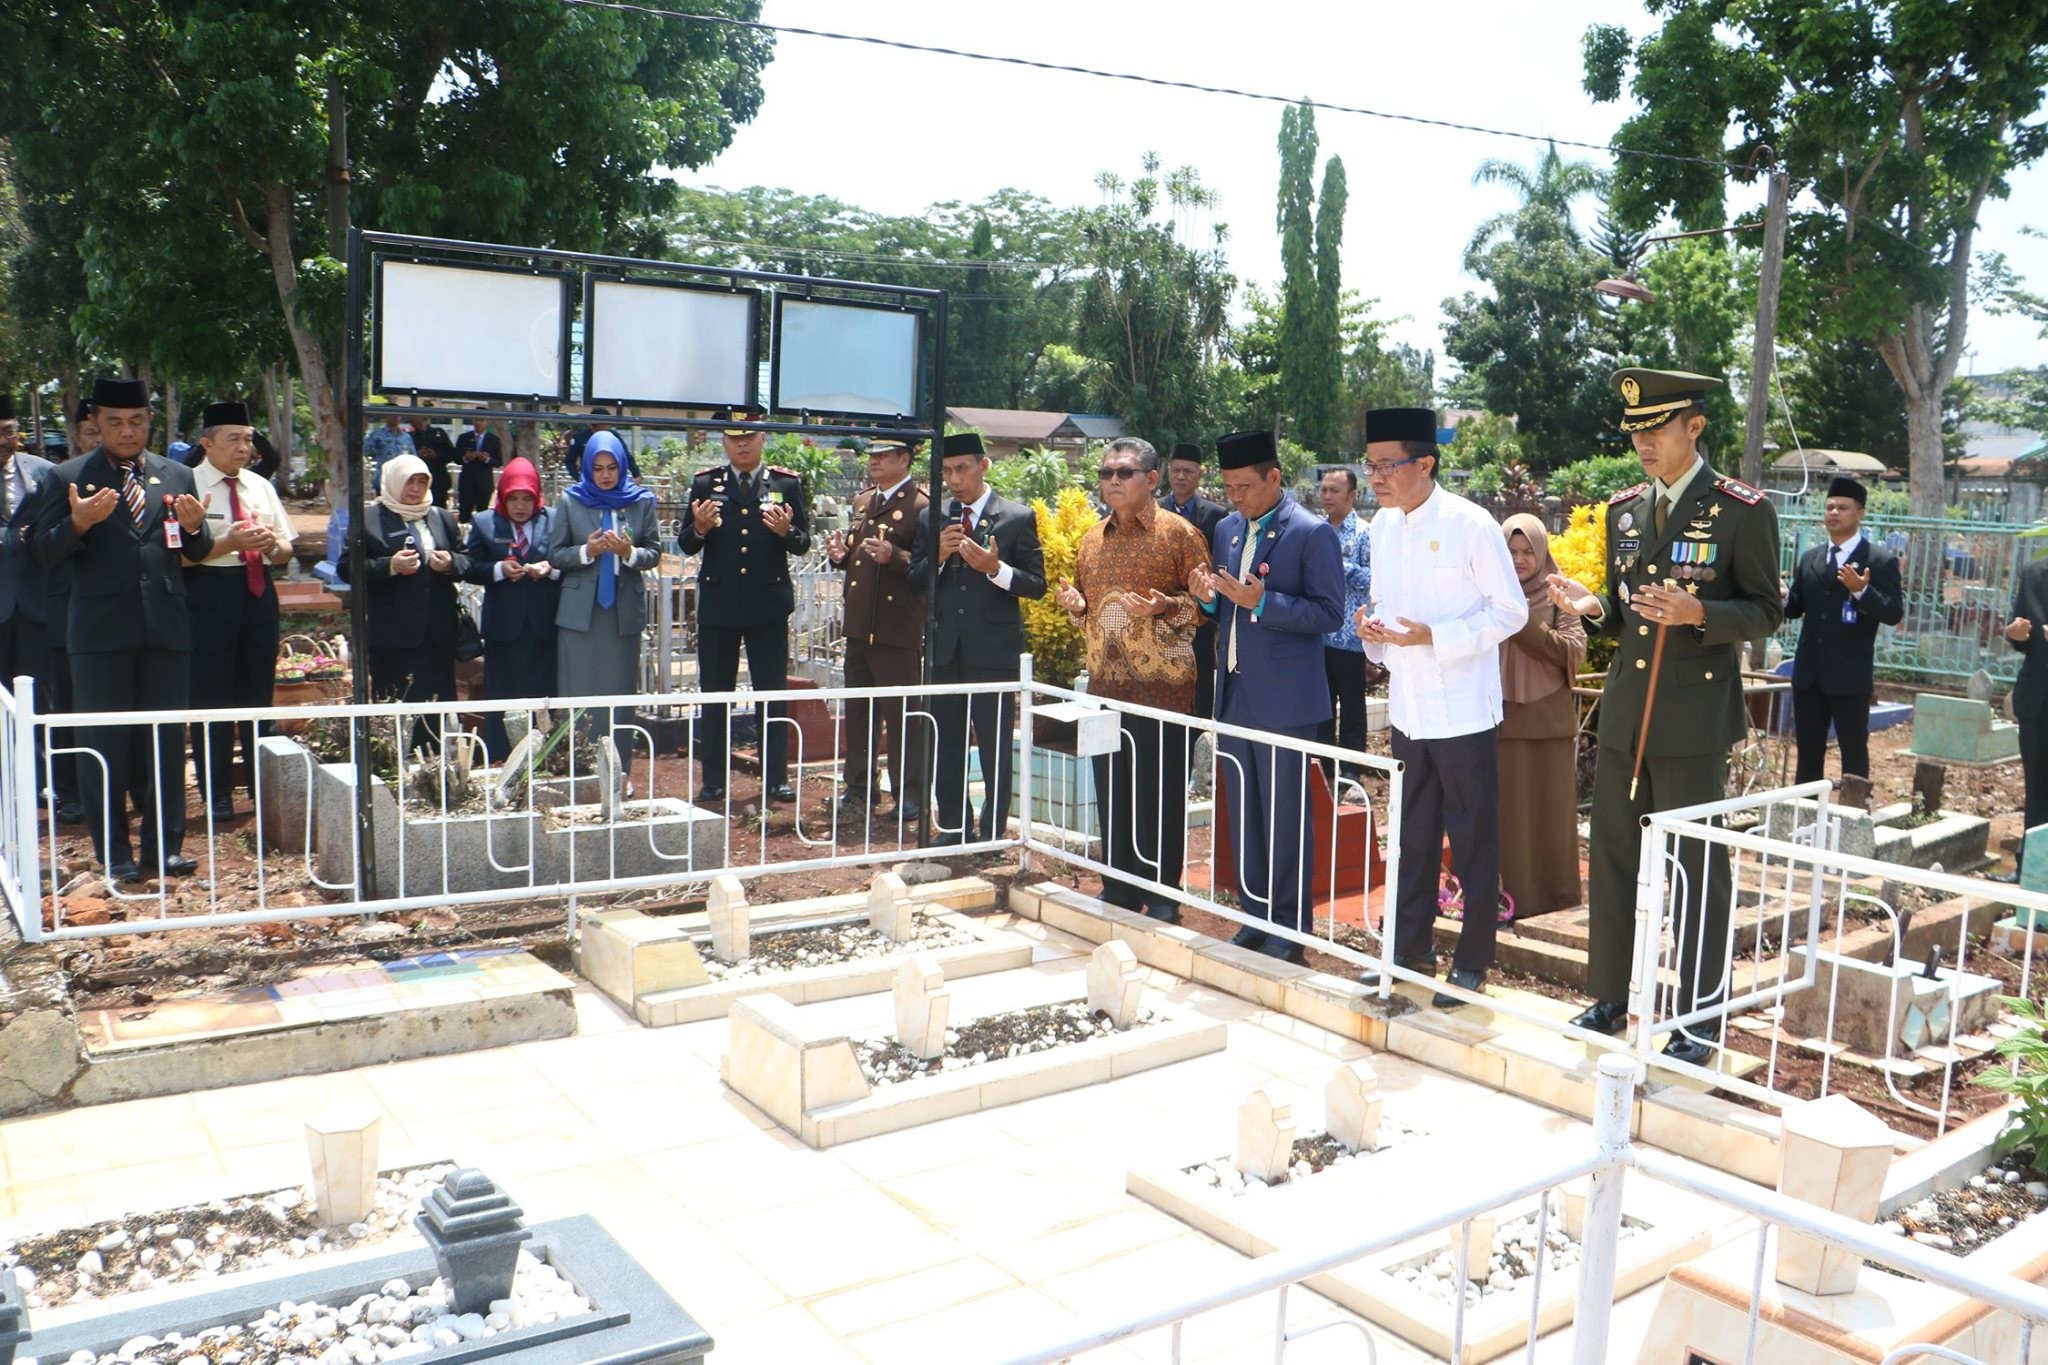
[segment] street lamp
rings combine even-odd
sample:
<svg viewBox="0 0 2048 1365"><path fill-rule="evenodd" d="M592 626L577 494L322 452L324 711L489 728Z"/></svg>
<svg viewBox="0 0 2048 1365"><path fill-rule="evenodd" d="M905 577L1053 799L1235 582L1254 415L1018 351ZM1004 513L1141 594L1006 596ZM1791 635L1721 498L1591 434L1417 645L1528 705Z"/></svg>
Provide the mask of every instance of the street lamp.
<svg viewBox="0 0 2048 1365"><path fill-rule="evenodd" d="M1635 267L1652 245L1666 241L1760 229L1764 230L1742 467L1743 481L1761 487L1764 432L1770 382L1774 360L1775 331L1790 180L1783 170L1773 170L1768 178L1765 216L1761 222L1667 234L1646 239L1621 277L1604 279L1593 286L1596 293L1642 303L1654 302L1655 294L1635 279Z"/></svg>

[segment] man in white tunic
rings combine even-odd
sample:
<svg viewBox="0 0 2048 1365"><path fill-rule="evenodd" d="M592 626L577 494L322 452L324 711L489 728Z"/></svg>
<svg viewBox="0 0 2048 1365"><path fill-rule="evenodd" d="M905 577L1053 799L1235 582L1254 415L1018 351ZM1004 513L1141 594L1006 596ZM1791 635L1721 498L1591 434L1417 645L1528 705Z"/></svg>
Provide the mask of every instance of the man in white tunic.
<svg viewBox="0 0 2048 1365"><path fill-rule="evenodd" d="M1486 511L1436 484L1438 422L1432 409L1404 408L1368 412L1364 466L1381 507L1371 523L1372 600L1356 613L1357 630L1370 658L1388 668L1392 755L1403 763L1399 885L1395 889L1392 939L1384 948L1393 963L1427 975L1436 974L1432 936L1438 908L1439 866L1446 832L1464 899L1463 921L1449 981L1477 993L1494 958L1500 879L1497 732L1503 713L1498 648L1527 621L1526 599L1500 528ZM1441 992L1434 1003L1444 1009L1466 1002Z"/></svg>

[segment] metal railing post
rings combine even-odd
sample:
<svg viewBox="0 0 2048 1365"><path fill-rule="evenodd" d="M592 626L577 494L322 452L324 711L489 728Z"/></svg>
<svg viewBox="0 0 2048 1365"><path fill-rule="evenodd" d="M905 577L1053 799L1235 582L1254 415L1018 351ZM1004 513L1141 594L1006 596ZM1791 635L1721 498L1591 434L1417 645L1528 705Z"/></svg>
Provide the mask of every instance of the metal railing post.
<svg viewBox="0 0 2048 1365"><path fill-rule="evenodd" d="M1641 830L1636 891L1634 953L1631 969L1629 1006L1636 1035L1633 1040L1635 1053L1647 1058L1650 1053L1655 1030L1655 1012L1662 941L1663 907L1667 900L1666 832L1645 820ZM1674 922L1675 936L1683 932Z"/></svg>
<svg viewBox="0 0 2048 1365"><path fill-rule="evenodd" d="M1594 1116L1594 1139L1605 1164L1592 1172L1585 1216L1572 1357L1575 1365L1602 1365L1608 1358L1607 1349L1622 1213L1622 1196L1639 1064L1630 1056L1608 1052L1599 1061Z"/></svg>
<svg viewBox="0 0 2048 1365"><path fill-rule="evenodd" d="M24 940L31 943L43 941L43 924L39 846L37 817L43 809L40 797L38 747L36 743L34 679L25 675L14 678L14 696L12 748L13 768L10 779L15 791L14 807L16 850L13 869L20 911L19 927Z"/></svg>
<svg viewBox="0 0 2048 1365"><path fill-rule="evenodd" d="M1034 740L1033 656L1027 652L1019 655L1018 754L1016 767L1018 821L1020 830L1019 871L1031 871L1031 842L1033 827L1032 796L1033 792Z"/></svg>

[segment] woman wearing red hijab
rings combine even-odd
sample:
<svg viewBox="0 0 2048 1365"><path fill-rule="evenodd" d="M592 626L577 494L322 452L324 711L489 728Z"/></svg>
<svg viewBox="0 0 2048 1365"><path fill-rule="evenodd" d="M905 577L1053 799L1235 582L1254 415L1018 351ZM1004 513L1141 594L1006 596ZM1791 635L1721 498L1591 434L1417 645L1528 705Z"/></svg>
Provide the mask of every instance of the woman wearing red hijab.
<svg viewBox="0 0 2048 1365"><path fill-rule="evenodd" d="M478 513L472 522L468 544L468 581L486 585L480 629L485 645L483 697L488 700L549 697L555 692L557 664L556 618L561 572L549 565L547 553L552 514L541 506L539 476L534 464L522 457L512 459L500 474L492 510ZM492 761L501 761L511 748L501 712L487 715L483 737Z"/></svg>

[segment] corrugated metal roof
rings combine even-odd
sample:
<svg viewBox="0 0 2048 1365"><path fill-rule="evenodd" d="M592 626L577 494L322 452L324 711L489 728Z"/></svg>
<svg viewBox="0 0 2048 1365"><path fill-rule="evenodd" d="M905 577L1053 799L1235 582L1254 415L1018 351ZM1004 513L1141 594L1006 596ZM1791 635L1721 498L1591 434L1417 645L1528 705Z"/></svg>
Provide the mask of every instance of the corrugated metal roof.
<svg viewBox="0 0 2048 1365"><path fill-rule="evenodd" d="M1864 453L1816 448L1784 453L1772 462L1773 469L1799 469L1832 470L1849 473L1882 474L1888 470L1882 461Z"/></svg>
<svg viewBox="0 0 2048 1365"><path fill-rule="evenodd" d="M948 406L947 417L954 425L975 428L987 439L1028 442L1048 439L1071 420L1066 413Z"/></svg>

